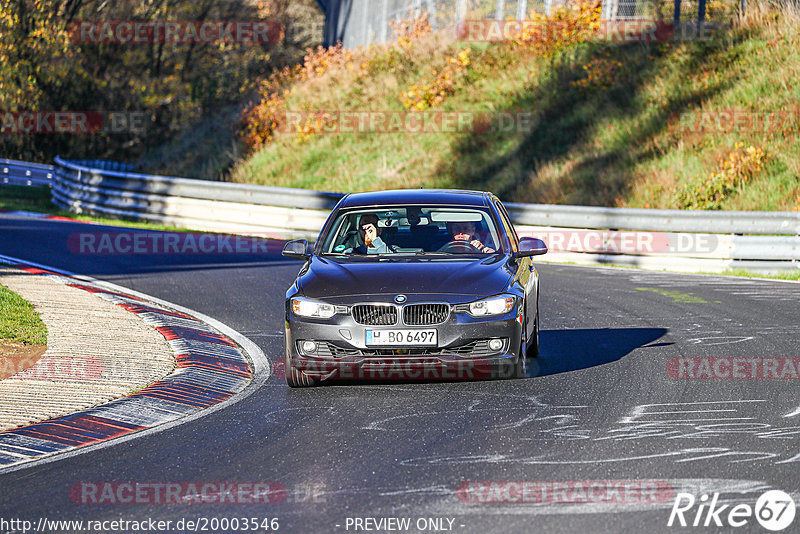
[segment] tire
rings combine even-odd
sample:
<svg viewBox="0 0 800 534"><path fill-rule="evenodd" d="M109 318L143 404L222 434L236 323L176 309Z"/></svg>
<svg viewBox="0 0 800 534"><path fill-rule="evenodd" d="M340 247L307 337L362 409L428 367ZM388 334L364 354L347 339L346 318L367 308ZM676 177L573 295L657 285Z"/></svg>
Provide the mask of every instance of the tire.
<svg viewBox="0 0 800 534"><path fill-rule="evenodd" d="M535 322L534 331L528 347L527 353L527 357L532 358L538 357L539 353L539 315L538 304L537 306Z"/></svg>
<svg viewBox="0 0 800 534"><path fill-rule="evenodd" d="M516 379L520 379L525 378L527 370L527 352L524 341L522 341L520 347L519 352L512 365L513 365L512 375L511 378Z"/></svg>
<svg viewBox="0 0 800 534"><path fill-rule="evenodd" d="M289 386L293 388L310 387L317 385L319 381L319 379L315 377L310 377L303 372L295 368L291 364L291 360L287 352L285 359L285 369L286 381Z"/></svg>

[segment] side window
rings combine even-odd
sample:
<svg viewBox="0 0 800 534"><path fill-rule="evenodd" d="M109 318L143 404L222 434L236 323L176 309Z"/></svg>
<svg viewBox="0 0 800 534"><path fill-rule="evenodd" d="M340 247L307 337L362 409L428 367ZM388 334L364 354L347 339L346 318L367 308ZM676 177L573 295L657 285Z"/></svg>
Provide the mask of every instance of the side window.
<svg viewBox="0 0 800 534"><path fill-rule="evenodd" d="M494 201L494 204L499 214L505 231L508 236L511 243L512 252L516 253L519 249L519 239L516 232L504 207L499 201Z"/></svg>

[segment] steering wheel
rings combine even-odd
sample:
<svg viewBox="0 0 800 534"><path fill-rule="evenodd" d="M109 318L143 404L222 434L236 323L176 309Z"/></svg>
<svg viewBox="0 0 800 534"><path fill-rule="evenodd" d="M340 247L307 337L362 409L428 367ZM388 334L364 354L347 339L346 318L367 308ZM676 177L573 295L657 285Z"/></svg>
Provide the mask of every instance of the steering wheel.
<svg viewBox="0 0 800 534"><path fill-rule="evenodd" d="M452 240L441 247L437 252L454 252L469 253L480 252L480 250L467 241L457 240Z"/></svg>

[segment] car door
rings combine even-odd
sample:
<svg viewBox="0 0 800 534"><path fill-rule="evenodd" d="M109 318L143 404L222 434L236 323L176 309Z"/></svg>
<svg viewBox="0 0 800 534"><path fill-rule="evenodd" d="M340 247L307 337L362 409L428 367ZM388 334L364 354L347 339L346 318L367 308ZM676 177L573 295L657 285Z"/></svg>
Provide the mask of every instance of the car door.
<svg viewBox="0 0 800 534"><path fill-rule="evenodd" d="M525 295L525 316L526 322L525 326L526 334L526 339L530 339L533 334L537 303L538 282L538 275L533 264L531 257L522 257L515 260L516 270L515 279L523 290ZM512 252L515 253L519 251L519 239L515 229L505 208L498 199L494 199L493 201L503 226L511 244Z"/></svg>

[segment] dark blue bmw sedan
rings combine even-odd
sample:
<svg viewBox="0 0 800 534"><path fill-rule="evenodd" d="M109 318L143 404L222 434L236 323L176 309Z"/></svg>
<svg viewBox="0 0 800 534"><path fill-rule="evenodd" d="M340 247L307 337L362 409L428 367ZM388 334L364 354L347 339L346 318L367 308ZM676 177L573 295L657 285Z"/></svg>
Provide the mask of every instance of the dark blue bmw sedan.
<svg viewBox="0 0 800 534"><path fill-rule="evenodd" d="M548 252L542 240L518 237L503 204L491 193L453 190L397 190L346 195L333 210L312 249L305 240L287 242L282 255L306 261L286 295L285 364L287 383L293 387L310 386L330 381L353 380L444 380L525 377L526 359L537 356L539 348L538 276L531 257Z"/></svg>

